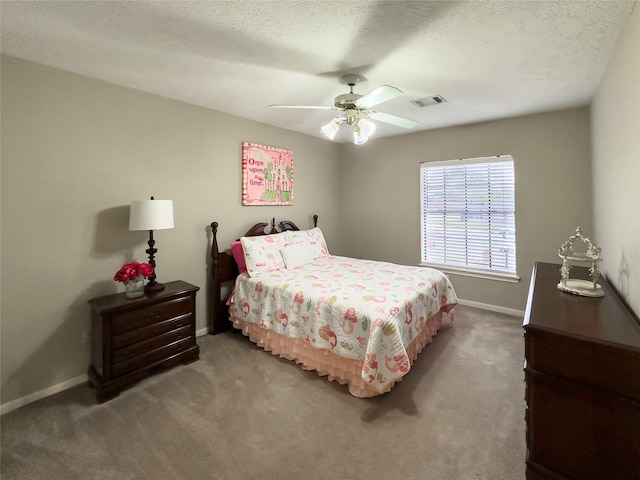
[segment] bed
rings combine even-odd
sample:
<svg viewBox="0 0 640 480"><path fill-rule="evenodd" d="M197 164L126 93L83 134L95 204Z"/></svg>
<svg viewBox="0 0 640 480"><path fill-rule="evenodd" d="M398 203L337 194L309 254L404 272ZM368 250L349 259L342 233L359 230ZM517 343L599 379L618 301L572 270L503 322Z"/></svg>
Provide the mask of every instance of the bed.
<svg viewBox="0 0 640 480"><path fill-rule="evenodd" d="M210 294L213 303L209 325L210 333L219 333L232 325L256 344L264 349L347 386L352 395L363 398L377 396L390 391L396 382L409 372L414 361L425 346L433 340L445 316L453 321L453 307L458 303L455 291L448 278L439 270L331 255L315 215L312 228L303 231L290 221L257 224L231 245L231 253L219 250L217 239L218 222L211 223L212 236ZM232 282L232 293L228 296L223 293L223 284Z"/></svg>

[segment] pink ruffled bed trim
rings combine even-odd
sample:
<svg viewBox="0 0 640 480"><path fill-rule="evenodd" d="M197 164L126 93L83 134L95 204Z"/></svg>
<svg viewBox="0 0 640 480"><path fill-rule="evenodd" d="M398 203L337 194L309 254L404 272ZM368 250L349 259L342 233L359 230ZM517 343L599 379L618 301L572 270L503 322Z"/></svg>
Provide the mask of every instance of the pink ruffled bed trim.
<svg viewBox="0 0 640 480"><path fill-rule="evenodd" d="M377 396L389 392L396 382L401 380L406 373L402 374L387 385L384 390L378 391L365 382L361 376L362 368L362 361L360 360L342 358L327 350L315 348L302 339L287 337L261 327L257 324L244 321L232 315L232 321L235 327L241 330L244 335L263 349L288 360L292 360L299 364L306 370L315 370L319 376L327 376L329 381L336 381L341 384L347 384L350 394L356 397L365 398ZM431 343L442 323L443 311L428 319L425 326L419 335L409 346L407 350L411 365L425 346ZM449 313L450 318L454 318Z"/></svg>

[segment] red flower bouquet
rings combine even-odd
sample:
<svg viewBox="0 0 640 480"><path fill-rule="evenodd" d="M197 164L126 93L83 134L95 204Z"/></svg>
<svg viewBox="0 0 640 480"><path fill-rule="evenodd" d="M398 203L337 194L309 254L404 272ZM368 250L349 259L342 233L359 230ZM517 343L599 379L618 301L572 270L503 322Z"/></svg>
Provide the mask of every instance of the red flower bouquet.
<svg viewBox="0 0 640 480"><path fill-rule="evenodd" d="M150 276L154 273L153 267L147 263L131 262L123 265L117 273L115 274L114 279L116 281L126 283L131 280L139 276L142 276L146 278Z"/></svg>

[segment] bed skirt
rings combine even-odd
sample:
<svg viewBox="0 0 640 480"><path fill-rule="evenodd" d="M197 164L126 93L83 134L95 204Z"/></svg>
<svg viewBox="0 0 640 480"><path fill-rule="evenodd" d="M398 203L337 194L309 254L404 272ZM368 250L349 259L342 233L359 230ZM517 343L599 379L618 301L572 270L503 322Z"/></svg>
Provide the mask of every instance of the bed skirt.
<svg viewBox="0 0 640 480"><path fill-rule="evenodd" d="M315 348L303 339L297 338L291 338L261 327L257 324L244 321L232 315L232 324L254 343L265 350L286 359L294 361L299 364L306 370L314 370L321 376L327 376L328 380L347 385L351 395L361 398L367 398L381 395L391 390L396 381L400 381L405 374L401 374L390 383L383 391L379 391L370 386L362 377L363 360L349 359L340 357L328 350ZM425 346L431 342L442 324L443 311L428 319L420 334L407 348L407 352L411 365Z"/></svg>

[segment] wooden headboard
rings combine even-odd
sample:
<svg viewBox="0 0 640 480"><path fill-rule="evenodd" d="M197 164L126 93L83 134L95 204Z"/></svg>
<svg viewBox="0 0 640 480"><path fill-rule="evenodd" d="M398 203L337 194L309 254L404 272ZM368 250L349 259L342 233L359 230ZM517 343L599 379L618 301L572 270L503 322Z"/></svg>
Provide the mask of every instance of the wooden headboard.
<svg viewBox="0 0 640 480"><path fill-rule="evenodd" d="M237 265L233 256L224 249L220 251L217 240L218 222L211 222L212 237L211 258L211 276L209 280L210 306L209 310L208 333L216 335L230 328L228 307L226 303L227 299L222 297L221 291L223 283L234 281L239 274ZM259 236L279 233L289 230L294 231L301 230L293 222L285 220L279 222L279 228L276 228L275 217L270 225L265 222L257 223L242 236ZM313 215L313 225L317 227L318 215Z"/></svg>

